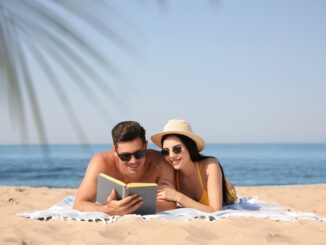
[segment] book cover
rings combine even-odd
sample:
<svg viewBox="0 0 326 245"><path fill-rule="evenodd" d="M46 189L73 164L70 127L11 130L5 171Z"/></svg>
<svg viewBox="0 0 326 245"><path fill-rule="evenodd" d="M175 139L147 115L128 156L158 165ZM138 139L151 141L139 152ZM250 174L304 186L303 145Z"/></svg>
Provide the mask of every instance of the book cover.
<svg viewBox="0 0 326 245"><path fill-rule="evenodd" d="M157 183L131 183L127 184L110 176L109 176L102 173L98 175L97 192L97 202L104 204L108 203L107 202L107 198L111 193L114 188L116 192L116 200L120 200L132 194L136 194L142 197L143 204L139 208L132 213L135 214L139 214L143 215L148 214L155 214L156 212Z"/></svg>

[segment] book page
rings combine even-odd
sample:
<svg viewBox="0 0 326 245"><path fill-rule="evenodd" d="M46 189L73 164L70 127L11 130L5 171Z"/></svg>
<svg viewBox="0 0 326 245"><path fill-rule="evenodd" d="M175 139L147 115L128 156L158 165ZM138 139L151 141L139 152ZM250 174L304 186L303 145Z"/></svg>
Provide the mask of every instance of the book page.
<svg viewBox="0 0 326 245"><path fill-rule="evenodd" d="M114 188L116 191L116 200L120 200L124 198L125 196L125 185L124 183L109 176L103 174L99 174L98 176L97 191L97 199L96 197L97 202L101 203L102 204L107 204L107 199L108 197L111 193Z"/></svg>

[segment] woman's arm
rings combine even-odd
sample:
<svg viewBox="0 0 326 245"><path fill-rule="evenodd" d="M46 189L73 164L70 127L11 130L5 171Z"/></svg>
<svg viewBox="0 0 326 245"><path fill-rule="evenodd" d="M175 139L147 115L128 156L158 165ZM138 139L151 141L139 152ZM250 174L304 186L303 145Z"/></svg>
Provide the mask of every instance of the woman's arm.
<svg viewBox="0 0 326 245"><path fill-rule="evenodd" d="M164 182L165 184L159 187L158 191L157 200L168 200L176 202L182 205L183 207L188 208L192 208L197 209L204 212L212 212L219 211L214 209L209 206L202 204L196 201L191 198L180 192L179 192L170 186L170 183L166 182Z"/></svg>
<svg viewBox="0 0 326 245"><path fill-rule="evenodd" d="M219 164L217 160L213 159L209 159L209 161L206 166L205 172L207 175L207 189L209 201L209 206L213 209L217 211L222 209L223 201L223 195L222 176L222 172Z"/></svg>
<svg viewBox="0 0 326 245"><path fill-rule="evenodd" d="M202 178L207 180L207 189L209 200L209 206L203 204L196 201L182 193L177 191L172 184L166 181L163 182L163 185L159 186L158 195L157 197L159 201L163 199L177 202L186 208L192 208L197 209L204 212L213 212L221 210L222 208L223 197L222 192L222 174L218 162L214 159L209 159L209 162L205 163L204 162L201 164L205 164L205 174L207 174L207 178Z"/></svg>

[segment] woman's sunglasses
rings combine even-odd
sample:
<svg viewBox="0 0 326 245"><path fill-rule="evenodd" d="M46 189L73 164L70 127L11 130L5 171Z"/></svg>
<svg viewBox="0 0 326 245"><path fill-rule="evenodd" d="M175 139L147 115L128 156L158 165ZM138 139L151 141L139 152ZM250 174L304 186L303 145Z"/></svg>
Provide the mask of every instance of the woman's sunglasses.
<svg viewBox="0 0 326 245"><path fill-rule="evenodd" d="M172 149L172 150L175 154L179 154L183 151L182 150L181 146L174 146ZM169 156L169 149L162 149L161 152L162 156L167 157L165 156Z"/></svg>
<svg viewBox="0 0 326 245"><path fill-rule="evenodd" d="M119 157L122 161L126 162L130 161L130 160L133 154L136 159L141 159L145 157L147 150L139 150L133 153L122 153L120 155L117 151Z"/></svg>

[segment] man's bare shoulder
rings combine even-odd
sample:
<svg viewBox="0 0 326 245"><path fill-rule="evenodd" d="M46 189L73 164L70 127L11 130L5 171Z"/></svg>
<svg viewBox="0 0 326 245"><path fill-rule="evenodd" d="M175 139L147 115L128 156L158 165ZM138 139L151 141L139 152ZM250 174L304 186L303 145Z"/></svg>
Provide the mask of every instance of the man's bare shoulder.
<svg viewBox="0 0 326 245"><path fill-rule="evenodd" d="M111 167L114 163L116 161L114 152L111 149L110 151L102 152L95 155L93 157L89 164L89 167L95 168L102 171L107 169Z"/></svg>
<svg viewBox="0 0 326 245"><path fill-rule="evenodd" d="M153 166L160 169L164 169L168 168L169 169L173 169L173 168L164 158L159 151L153 149L149 149L148 152L148 156L145 156L148 158L149 162L151 162Z"/></svg>
<svg viewBox="0 0 326 245"><path fill-rule="evenodd" d="M150 162L151 170L149 171L152 175L157 177L156 183L162 184L163 179L164 180L169 181L169 182L174 184L174 169L164 158L159 151L153 150L149 150Z"/></svg>
<svg viewBox="0 0 326 245"><path fill-rule="evenodd" d="M148 149L147 151L146 158L148 161L157 163L157 164L162 162L164 159L159 151L152 149Z"/></svg>

